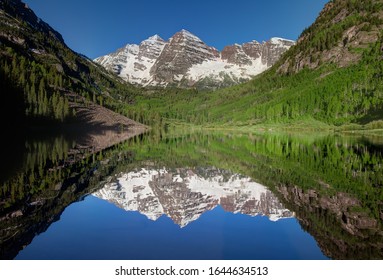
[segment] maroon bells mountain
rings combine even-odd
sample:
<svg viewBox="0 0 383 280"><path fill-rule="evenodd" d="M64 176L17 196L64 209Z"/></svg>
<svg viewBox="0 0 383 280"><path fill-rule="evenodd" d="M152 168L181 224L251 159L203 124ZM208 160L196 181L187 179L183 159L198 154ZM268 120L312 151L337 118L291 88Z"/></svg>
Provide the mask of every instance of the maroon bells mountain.
<svg viewBox="0 0 383 280"><path fill-rule="evenodd" d="M186 30L182 30L174 34L167 42L157 34L138 44L129 44L113 53L95 59L95 61L130 83L145 86L169 86L214 88L228 86L248 80L272 66L295 42L290 40L279 38L273 38L266 42L261 43L254 41L240 45L236 44L225 47L221 52L215 48L207 45L199 38Z"/></svg>
<svg viewBox="0 0 383 280"><path fill-rule="evenodd" d="M137 169L128 173L121 174L115 181L107 184L93 195L102 199L106 200L127 211L136 211L155 221L160 217L164 215L170 218L182 228L196 220L204 213L218 206L222 207L225 211L253 216L261 215L266 216L272 221L277 221L281 219L294 217L294 213L285 208L283 204L264 186L255 182L248 177L212 167L205 168L191 168L161 169L145 168Z"/></svg>

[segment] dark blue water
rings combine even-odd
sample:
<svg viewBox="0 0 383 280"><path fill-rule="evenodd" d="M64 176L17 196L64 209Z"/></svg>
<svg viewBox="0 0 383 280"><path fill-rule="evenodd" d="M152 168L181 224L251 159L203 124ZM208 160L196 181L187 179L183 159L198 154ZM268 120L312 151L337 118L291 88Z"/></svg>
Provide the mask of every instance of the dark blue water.
<svg viewBox="0 0 383 280"><path fill-rule="evenodd" d="M59 221L52 224L47 231L35 237L32 243L20 252L15 259L186 259L326 259L313 238L303 230L295 218L282 219L275 222L271 221L265 216L251 216L226 212L219 206L210 211L206 212L197 220L192 222L182 229L169 218L165 216L160 217L157 221L153 221L138 212L127 212L108 202L92 196L87 196L84 200L70 205L63 213Z"/></svg>

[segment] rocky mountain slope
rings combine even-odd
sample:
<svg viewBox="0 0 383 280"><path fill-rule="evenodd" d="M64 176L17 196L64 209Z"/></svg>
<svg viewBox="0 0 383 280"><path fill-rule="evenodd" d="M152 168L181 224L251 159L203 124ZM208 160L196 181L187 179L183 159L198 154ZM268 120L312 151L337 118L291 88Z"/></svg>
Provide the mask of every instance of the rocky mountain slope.
<svg viewBox="0 0 383 280"><path fill-rule="evenodd" d="M208 46L199 38L186 30L175 33L167 42L157 35L151 37L137 45L129 44L113 53L95 59L95 61L131 83L146 86L169 86L167 85L186 87L222 87L248 80L272 66L280 57L286 51L295 44L294 41L280 38L273 38L266 42L261 43L254 41L240 45L226 46L220 53L216 48Z"/></svg>
<svg viewBox="0 0 383 280"><path fill-rule="evenodd" d="M122 175L113 183L108 184L93 195L106 200L127 211L138 211L152 220L156 220L163 215L166 215L182 228L196 220L205 212L211 210L220 204L224 210L234 213L240 213L253 216L260 215L266 215L273 221L294 216L294 214L285 208L267 188L245 177L222 170L214 168L193 169L181 168L175 170L159 169L146 169L142 168Z"/></svg>
<svg viewBox="0 0 383 280"><path fill-rule="evenodd" d="M315 69L324 64L331 63L341 67L345 67L358 62L362 59L363 51L366 50L380 39L383 26L383 1L379 0L362 0L358 1L340 0L335 0L327 3L314 23L303 31L297 42L296 47L286 54L285 58L281 62L278 69L279 73L295 73L305 68Z"/></svg>

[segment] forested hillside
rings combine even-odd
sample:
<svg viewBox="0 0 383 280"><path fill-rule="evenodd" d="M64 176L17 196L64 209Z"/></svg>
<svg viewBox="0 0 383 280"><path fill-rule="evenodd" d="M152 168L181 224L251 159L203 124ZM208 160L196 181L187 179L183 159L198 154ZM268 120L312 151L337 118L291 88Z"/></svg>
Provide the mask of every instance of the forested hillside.
<svg viewBox="0 0 383 280"><path fill-rule="evenodd" d="M70 103L92 101L101 105L108 106L115 109L120 103L125 102L130 103L132 92L137 91L132 86L105 71L83 55L76 53L67 47L60 34L36 16L32 10L25 4L18 0L0 0L0 82L3 100L1 104L2 120L13 121L38 123L53 122L62 122L76 116L76 112L71 108Z"/></svg>

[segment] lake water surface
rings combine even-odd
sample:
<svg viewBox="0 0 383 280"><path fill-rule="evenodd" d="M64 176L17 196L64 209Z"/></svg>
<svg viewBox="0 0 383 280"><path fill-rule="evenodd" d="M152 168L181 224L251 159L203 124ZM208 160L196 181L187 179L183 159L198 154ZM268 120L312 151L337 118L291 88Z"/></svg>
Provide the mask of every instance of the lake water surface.
<svg viewBox="0 0 383 280"><path fill-rule="evenodd" d="M0 207L1 259L251 259L383 259L383 165L383 139L332 135L302 136L279 134L200 133L153 134L143 135L96 153L88 147L82 147L62 136L45 139L25 139L23 156L18 156L18 164L9 168L4 167Z"/></svg>

